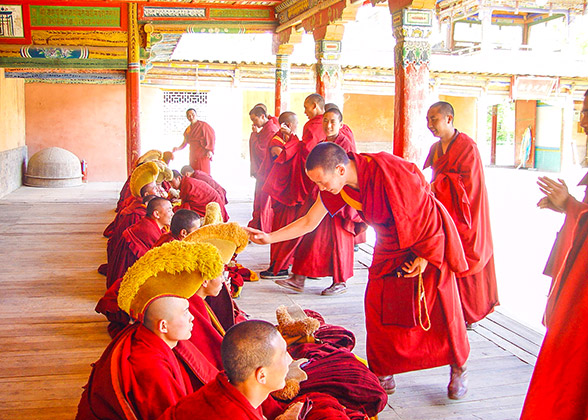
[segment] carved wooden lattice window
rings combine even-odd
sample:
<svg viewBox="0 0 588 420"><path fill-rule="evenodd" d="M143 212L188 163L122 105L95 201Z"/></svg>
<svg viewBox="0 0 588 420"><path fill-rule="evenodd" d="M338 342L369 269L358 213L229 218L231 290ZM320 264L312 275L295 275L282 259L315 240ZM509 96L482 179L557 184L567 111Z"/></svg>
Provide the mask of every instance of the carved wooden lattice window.
<svg viewBox="0 0 588 420"><path fill-rule="evenodd" d="M163 109L164 131L168 137L182 137L184 131L189 124L186 118L186 113L187 109L192 108L196 110L199 120L207 120L208 100L208 92L182 91L164 91L163 104Z"/></svg>

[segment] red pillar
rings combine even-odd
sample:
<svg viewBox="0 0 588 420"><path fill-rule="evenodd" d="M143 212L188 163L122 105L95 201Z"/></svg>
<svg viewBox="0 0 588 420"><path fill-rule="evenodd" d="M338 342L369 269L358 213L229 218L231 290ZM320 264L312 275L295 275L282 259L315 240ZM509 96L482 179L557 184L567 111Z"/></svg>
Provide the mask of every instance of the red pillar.
<svg viewBox="0 0 588 420"><path fill-rule="evenodd" d="M341 40L331 40L319 39L315 41L315 55L317 60L315 72L316 78L316 92L323 96L327 103L331 102L336 104L343 110L342 71L339 61L341 53Z"/></svg>
<svg viewBox="0 0 588 420"><path fill-rule="evenodd" d="M127 139L126 143L127 149L127 172L129 176L140 153L139 101L140 77L139 46L139 39L137 15L137 3L128 3L128 65L126 81L126 90L127 106L126 113Z"/></svg>
<svg viewBox="0 0 588 420"><path fill-rule="evenodd" d="M395 101L394 124L394 154L413 162L418 162L423 150L426 127L425 121L427 101L429 93L429 64L431 53L431 46L428 39L431 33L432 21L432 10L405 9L393 12L392 16L394 35L396 39L395 54Z"/></svg>

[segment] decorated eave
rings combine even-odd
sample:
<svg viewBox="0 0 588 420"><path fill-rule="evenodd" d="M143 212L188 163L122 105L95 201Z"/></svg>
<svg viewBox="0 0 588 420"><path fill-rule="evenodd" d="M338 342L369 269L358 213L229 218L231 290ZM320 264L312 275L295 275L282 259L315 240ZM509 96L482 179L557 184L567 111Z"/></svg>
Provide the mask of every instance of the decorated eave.
<svg viewBox="0 0 588 420"><path fill-rule="evenodd" d="M549 19L556 15L586 14L588 10L586 0L482 0L440 0L435 7L440 23L464 20L479 20L479 11L483 9L489 10L497 14L491 18L495 24L535 24Z"/></svg>

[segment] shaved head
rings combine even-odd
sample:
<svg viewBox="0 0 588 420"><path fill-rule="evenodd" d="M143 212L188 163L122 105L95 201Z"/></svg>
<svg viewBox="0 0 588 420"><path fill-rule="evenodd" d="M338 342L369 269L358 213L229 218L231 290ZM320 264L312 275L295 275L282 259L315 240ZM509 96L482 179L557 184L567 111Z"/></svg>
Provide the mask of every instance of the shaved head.
<svg viewBox="0 0 588 420"><path fill-rule="evenodd" d="M267 116L267 111L265 107L257 106L255 106L249 113L250 117L252 115L259 117L263 116Z"/></svg>
<svg viewBox="0 0 588 420"><path fill-rule="evenodd" d="M226 333L221 344L221 354L223 367L231 383L235 384L242 383L259 368L271 365L276 349L275 340L279 340L281 336L276 328L269 322L258 320L252 320L239 323L230 328Z"/></svg>
<svg viewBox="0 0 588 420"><path fill-rule="evenodd" d="M172 218L170 226L170 230L173 236L177 238L180 234L182 230L186 230L186 233L189 234L200 226L200 216L195 212L191 210L187 209L180 209L176 211Z"/></svg>
<svg viewBox="0 0 588 420"><path fill-rule="evenodd" d="M152 217L154 212L158 210L159 211L160 211L164 208L164 204L169 202L170 201L166 199L161 197L156 197L152 199L148 202L147 209L147 217Z"/></svg>
<svg viewBox="0 0 588 420"><path fill-rule="evenodd" d="M435 103L428 109L436 109L443 115L449 115L453 117L454 115L454 110L453 106L449 103L444 101L440 101Z"/></svg>
<svg viewBox="0 0 588 420"><path fill-rule="evenodd" d="M337 108L331 108L331 109L326 110L324 115L331 114L333 114L337 116L339 120L339 122L342 122L343 118L343 116L339 109Z"/></svg>
<svg viewBox="0 0 588 420"><path fill-rule="evenodd" d="M279 119L279 123L281 124L286 123L286 124L290 123L294 123L297 124L298 120L296 114L293 112L287 111L280 114Z"/></svg>
<svg viewBox="0 0 588 420"><path fill-rule="evenodd" d="M315 93L310 95L305 99L305 102L307 102L315 104L322 110L326 109L325 108L325 103L324 98L319 94Z"/></svg>
<svg viewBox="0 0 588 420"><path fill-rule="evenodd" d="M187 165L186 165L182 167L180 173L181 171L181 175L185 176L190 173L193 173L194 171L194 170L191 166Z"/></svg>
<svg viewBox="0 0 588 420"><path fill-rule="evenodd" d="M328 103L326 104L325 105L325 112L326 112L332 109L336 109L340 111L340 108L334 103Z"/></svg>
<svg viewBox="0 0 588 420"><path fill-rule="evenodd" d="M180 314L181 314L185 306L187 300L183 298L171 296L166 296L158 298L151 302L145 312L143 323L147 328L154 332L157 332L158 325L161 320L172 321Z"/></svg>
<svg viewBox="0 0 588 420"><path fill-rule="evenodd" d="M150 182L142 187L140 191L141 197L144 197L148 195L157 195L155 193L157 189L157 184L154 182Z"/></svg>
<svg viewBox="0 0 588 420"><path fill-rule="evenodd" d="M307 158L306 165L306 170L311 171L318 168L322 169L324 173L332 173L338 165L342 165L347 166L349 163L349 158L343 148L335 143L331 142L323 142L314 147Z"/></svg>
<svg viewBox="0 0 588 420"><path fill-rule="evenodd" d="M267 113L267 109L266 105L262 103L255 104L253 108L260 107Z"/></svg>

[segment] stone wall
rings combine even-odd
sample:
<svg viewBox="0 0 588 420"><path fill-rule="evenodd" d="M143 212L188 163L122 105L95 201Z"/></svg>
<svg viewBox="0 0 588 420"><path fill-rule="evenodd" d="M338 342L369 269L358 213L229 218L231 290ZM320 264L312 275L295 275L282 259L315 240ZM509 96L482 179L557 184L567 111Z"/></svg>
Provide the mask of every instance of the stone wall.
<svg viewBox="0 0 588 420"><path fill-rule="evenodd" d="M0 151L0 197L1 197L15 190L21 186L27 159L27 147L25 146L3 151Z"/></svg>

